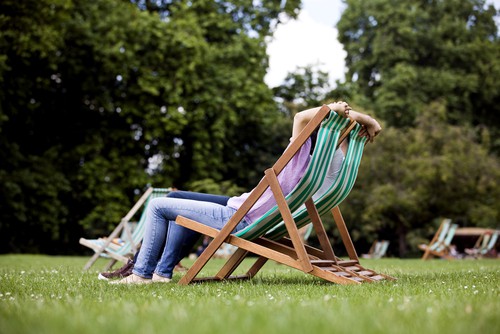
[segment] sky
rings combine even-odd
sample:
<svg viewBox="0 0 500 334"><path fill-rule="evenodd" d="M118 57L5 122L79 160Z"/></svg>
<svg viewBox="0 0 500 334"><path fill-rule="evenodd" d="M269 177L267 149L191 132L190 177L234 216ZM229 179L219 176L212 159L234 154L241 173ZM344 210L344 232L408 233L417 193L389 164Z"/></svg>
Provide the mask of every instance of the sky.
<svg viewBox="0 0 500 334"><path fill-rule="evenodd" d="M280 25L277 29L267 49L270 59L270 68L265 78L266 85L273 87L281 84L289 72L293 72L299 67L315 65L320 69L329 73L331 87L336 80L344 80L346 70L344 61L346 54L342 45L338 42L336 25L341 16L344 6L341 0L303 0L303 8L297 20L292 20ZM493 3L496 8L500 10L500 0L488 0L487 3Z"/></svg>

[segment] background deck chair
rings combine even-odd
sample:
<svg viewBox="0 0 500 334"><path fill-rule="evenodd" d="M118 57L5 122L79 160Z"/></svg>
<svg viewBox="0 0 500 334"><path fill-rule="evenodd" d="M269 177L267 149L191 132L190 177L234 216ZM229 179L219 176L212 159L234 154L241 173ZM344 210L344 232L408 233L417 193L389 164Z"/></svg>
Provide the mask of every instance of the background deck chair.
<svg viewBox="0 0 500 334"><path fill-rule="evenodd" d="M384 257L387 251L389 245L389 241L387 240L376 240L372 245L368 253L362 255L363 258L367 258L378 259Z"/></svg>
<svg viewBox="0 0 500 334"><path fill-rule="evenodd" d="M419 245L419 248L424 251L422 258L424 260L434 257L439 257L447 259L451 259L453 258L450 254L450 248L451 242L458 227L458 224L452 224L450 219L444 219L441 224L436 233L428 245Z"/></svg>
<svg viewBox="0 0 500 334"><path fill-rule="evenodd" d="M495 249L495 246L498 240L499 232L497 231L487 231L480 236L472 249L465 249L465 253L476 258L487 257L491 251Z"/></svg>
<svg viewBox="0 0 500 334"><path fill-rule="evenodd" d="M308 243L308 240L312 233L313 229L314 229L312 224L309 224L300 228L299 229L299 234L305 245L306 244Z"/></svg>
<svg viewBox="0 0 500 334"><path fill-rule="evenodd" d="M124 216L119 224L107 238L91 239L80 238L79 243L87 247L92 249L95 253L84 266L84 270L88 270L96 261L100 257L109 258L110 260L104 270L108 270L118 261L126 263L138 250L142 241L145 229L145 214L147 205L152 198L165 196L172 190L169 188L154 188L150 187L139 199L128 213ZM142 207L141 214L139 220L134 224L134 228L132 231L130 221L137 214ZM118 237L121 241L119 244L113 243Z"/></svg>
<svg viewBox="0 0 500 334"><path fill-rule="evenodd" d="M221 231L211 228L192 220L179 216L175 222L181 225L215 238L178 284L187 284L197 281L253 277L269 259L284 264L328 281L343 284L358 284L364 281L374 281L358 274L347 267L343 267L334 254L311 196L321 187L327 169L330 164L338 142L344 139L356 124L341 118L324 105L298 137L285 151L272 168L265 171L265 176L240 208ZM311 134L321 123L317 143L308 168L303 178L289 195L284 196L277 180L277 176ZM277 202L276 206L251 225L231 236L232 230L265 191L267 187L270 187ZM229 259L216 276L203 278L196 277L223 241L239 247L234 255ZM303 226L312 221L321 244L327 245L326 250L318 250L305 246L298 233L298 228ZM250 252L259 255L258 259L246 274L241 276L229 276ZM304 204L312 218L298 226L291 214ZM280 234L284 232L290 238L285 238Z"/></svg>

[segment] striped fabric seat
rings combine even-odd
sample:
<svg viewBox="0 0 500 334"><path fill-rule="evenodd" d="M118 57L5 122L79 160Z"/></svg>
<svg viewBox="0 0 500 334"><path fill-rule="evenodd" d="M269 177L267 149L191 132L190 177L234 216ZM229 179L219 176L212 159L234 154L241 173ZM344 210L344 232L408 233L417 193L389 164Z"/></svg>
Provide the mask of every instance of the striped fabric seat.
<svg viewBox="0 0 500 334"><path fill-rule="evenodd" d="M325 193L318 197L314 202L320 216L326 214L333 208L337 206L347 197L355 183L364 148L367 139L358 135L362 127L357 123L355 127L349 134L349 146L340 171L338 177ZM310 223L309 215L304 205L293 215L296 224L298 228L302 227ZM277 240L286 235L287 231L284 222L281 222L268 232L265 237L273 240Z"/></svg>
<svg viewBox="0 0 500 334"><path fill-rule="evenodd" d="M339 116L331 110L329 117L323 121L317 135L317 141L309 164L304 175L296 186L286 197L287 204L292 212L296 210L320 188L326 176L328 168L332 161L337 146L341 131L350 123L350 120ZM280 223L282 219L277 204L259 219L234 235L247 240L252 240L263 235Z"/></svg>
<svg viewBox="0 0 500 334"><path fill-rule="evenodd" d="M452 225L451 223L451 219L445 219L442 224L437 240L428 247L432 250L438 250L438 248L442 246L445 241L446 238L449 234L449 230L450 230Z"/></svg>
<svg viewBox="0 0 500 334"><path fill-rule="evenodd" d="M388 240L376 240L372 245L368 253L367 254L363 254L362 257L365 258L378 259L384 257L388 249L388 247L390 243Z"/></svg>
<svg viewBox="0 0 500 334"><path fill-rule="evenodd" d="M110 258L111 260L107 267L111 267L116 261L127 262L130 255L133 255L138 249L142 241L145 231L146 209L150 200L154 198L166 196L171 190L170 188L149 188L134 206L122 220L108 238L90 239L80 238L79 243L91 249L96 253L94 255L84 267L85 270L90 268L99 257ZM139 219L135 225L134 231L130 231L130 221L142 206L143 209ZM112 242L117 239L121 239L119 243Z"/></svg>
<svg viewBox="0 0 500 334"><path fill-rule="evenodd" d="M499 232L497 231L496 231L491 235L490 235L489 242L487 237L485 242L484 242L482 247L480 248L479 253L481 255L487 255L490 251L494 249L497 242L499 236Z"/></svg>

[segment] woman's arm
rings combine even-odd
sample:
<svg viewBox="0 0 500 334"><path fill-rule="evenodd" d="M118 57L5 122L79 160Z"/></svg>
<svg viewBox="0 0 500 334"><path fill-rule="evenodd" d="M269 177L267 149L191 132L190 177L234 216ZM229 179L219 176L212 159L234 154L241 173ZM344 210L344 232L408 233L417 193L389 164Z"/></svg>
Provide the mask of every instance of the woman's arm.
<svg viewBox="0 0 500 334"><path fill-rule="evenodd" d="M373 142L374 137L378 135L381 130L381 126L376 120L369 116L353 110L351 108L346 102L341 101L328 104L329 108L338 114L343 117L349 117L363 126L363 130L360 132L360 136L366 136L370 142ZM294 118L291 140L295 139L302 130L315 115L319 111L321 107L317 107L302 111L296 114Z"/></svg>
<svg viewBox="0 0 500 334"><path fill-rule="evenodd" d="M317 107L298 112L294 117L292 133L291 141L296 138L303 129L307 124L316 114L322 107ZM329 104L328 107L336 112L343 117L347 117L348 113L349 113L350 109L349 105L345 102L339 101L341 102L337 102Z"/></svg>
<svg viewBox="0 0 500 334"><path fill-rule="evenodd" d="M374 138L380 133L382 129L379 123L373 118L368 115L355 111L351 109L348 114L350 118L363 126L363 128L358 135L362 136L367 137L370 142L373 142Z"/></svg>

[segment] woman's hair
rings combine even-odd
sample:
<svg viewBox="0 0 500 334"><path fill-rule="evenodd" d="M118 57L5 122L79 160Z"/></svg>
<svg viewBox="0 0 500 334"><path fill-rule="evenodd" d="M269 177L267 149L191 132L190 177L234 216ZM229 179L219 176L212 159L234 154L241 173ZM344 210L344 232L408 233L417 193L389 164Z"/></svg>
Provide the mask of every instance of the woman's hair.
<svg viewBox="0 0 500 334"><path fill-rule="evenodd" d="M319 129L317 128L311 135L311 143L310 154L311 156L313 152L317 141L317 137Z"/></svg>

